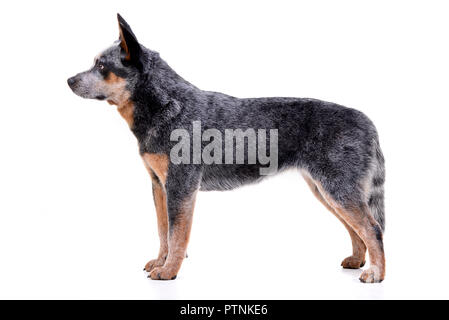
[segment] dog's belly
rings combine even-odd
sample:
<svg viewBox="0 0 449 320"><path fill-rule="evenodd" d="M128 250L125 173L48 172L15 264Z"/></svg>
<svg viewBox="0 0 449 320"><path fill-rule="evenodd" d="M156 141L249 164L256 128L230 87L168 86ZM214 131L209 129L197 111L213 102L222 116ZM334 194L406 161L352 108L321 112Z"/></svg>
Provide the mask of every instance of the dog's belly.
<svg viewBox="0 0 449 320"><path fill-rule="evenodd" d="M205 165L203 172L200 190L205 191L221 191L230 190L247 184L259 182L266 176L260 175L259 166L253 165L241 165L231 164L229 165Z"/></svg>

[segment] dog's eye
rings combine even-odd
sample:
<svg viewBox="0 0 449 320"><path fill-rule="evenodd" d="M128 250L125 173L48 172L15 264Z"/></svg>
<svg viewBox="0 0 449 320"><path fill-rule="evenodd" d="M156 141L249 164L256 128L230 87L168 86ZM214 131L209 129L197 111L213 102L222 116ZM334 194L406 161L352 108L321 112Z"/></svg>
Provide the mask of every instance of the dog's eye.
<svg viewBox="0 0 449 320"><path fill-rule="evenodd" d="M98 67L100 70L104 70L105 68L106 67L102 64L99 64Z"/></svg>

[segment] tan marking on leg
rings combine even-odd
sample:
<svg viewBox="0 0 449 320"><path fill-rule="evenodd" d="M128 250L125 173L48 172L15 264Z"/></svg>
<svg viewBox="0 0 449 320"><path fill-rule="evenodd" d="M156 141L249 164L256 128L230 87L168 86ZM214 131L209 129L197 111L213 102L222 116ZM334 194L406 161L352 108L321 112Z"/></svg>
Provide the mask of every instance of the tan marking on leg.
<svg viewBox="0 0 449 320"><path fill-rule="evenodd" d="M165 186L166 181L169 162L169 157L165 154L156 154L144 153L142 156L146 166L150 168L156 175L160 181L163 186Z"/></svg>
<svg viewBox="0 0 449 320"><path fill-rule="evenodd" d="M353 252L352 256L350 256L344 259L341 264L343 268L357 269L364 266L365 262L366 246L360 237L356 233L336 212L323 197L314 181L307 172L301 171L302 175L310 188L312 192L319 201L336 217L337 217L347 230L351 238Z"/></svg>
<svg viewBox="0 0 449 320"><path fill-rule="evenodd" d="M370 267L361 274L360 279L363 282L367 282L371 283L376 282L381 282L385 276L385 258L382 237L380 240L376 238L375 226L379 232L381 232L381 228L369 212L368 206L364 209L355 206L347 209L336 209L336 210L350 226L351 225L356 232L364 242L368 249L370 260Z"/></svg>
<svg viewBox="0 0 449 320"><path fill-rule="evenodd" d="M175 224L169 235L169 251L167 259L164 266L153 269L149 276L152 280L168 280L175 279L181 266L183 261L186 256L186 252L191 230L193 213L196 197L196 191L189 199L185 201L181 209L178 213Z"/></svg>
<svg viewBox="0 0 449 320"><path fill-rule="evenodd" d="M152 179L153 196L154 200L157 217L158 227L158 231L160 242L160 246L159 253L157 258L149 261L146 265L144 269L145 271L150 272L156 267L163 266L167 257L168 253L168 218L166 197L166 193L164 188L161 184L157 177L154 176L154 174L148 166L146 166L149 172Z"/></svg>
<svg viewBox="0 0 449 320"><path fill-rule="evenodd" d="M377 239L375 228L377 228L378 232L382 232L380 227L371 214L367 205L362 208L354 204L354 206L347 208L345 208L336 202L324 189L318 181L314 181L323 197L326 201L335 211L357 234L361 238L368 249L370 260L370 268L361 273L360 280L363 282L367 282L371 283L376 282L381 282L385 276L385 257L383 247L382 239Z"/></svg>

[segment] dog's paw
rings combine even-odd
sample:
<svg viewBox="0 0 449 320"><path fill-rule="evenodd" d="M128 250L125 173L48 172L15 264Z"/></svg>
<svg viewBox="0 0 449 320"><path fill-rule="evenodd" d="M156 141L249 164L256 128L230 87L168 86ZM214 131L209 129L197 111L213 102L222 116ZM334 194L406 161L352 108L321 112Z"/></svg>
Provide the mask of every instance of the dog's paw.
<svg viewBox="0 0 449 320"><path fill-rule="evenodd" d="M177 271L172 268L165 266L161 266L163 267L157 267L152 270L148 276L150 278L153 280L172 280L176 279L177 275Z"/></svg>
<svg viewBox="0 0 449 320"><path fill-rule="evenodd" d="M371 266L371 267L364 271L362 273L359 279L360 279L361 282L366 283L377 283L382 281L383 280L383 276L380 273L379 268L375 266Z"/></svg>
<svg viewBox="0 0 449 320"><path fill-rule="evenodd" d="M358 269L364 266L365 264L365 260L363 260L357 257L353 256L349 256L342 261L341 265L343 268L350 269Z"/></svg>
<svg viewBox="0 0 449 320"><path fill-rule="evenodd" d="M149 272L151 272L154 268L163 266L165 262L165 259L161 258L157 258L159 259L150 260L146 265L145 264L144 271Z"/></svg>

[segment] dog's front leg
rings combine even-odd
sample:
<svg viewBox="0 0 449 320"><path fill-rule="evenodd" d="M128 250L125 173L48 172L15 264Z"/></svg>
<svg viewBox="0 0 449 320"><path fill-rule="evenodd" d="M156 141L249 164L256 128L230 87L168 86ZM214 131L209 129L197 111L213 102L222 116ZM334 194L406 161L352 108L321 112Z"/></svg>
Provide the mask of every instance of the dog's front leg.
<svg viewBox="0 0 449 320"><path fill-rule="evenodd" d="M191 230L193 214L196 196L199 186L199 178L191 173L186 173L176 177L168 177L166 185L167 195L168 221L168 255L164 265L153 269L150 273L149 277L154 280L171 280L175 279L183 261L186 256L186 252Z"/></svg>
<svg viewBox="0 0 449 320"><path fill-rule="evenodd" d="M153 196L157 217L158 228L158 232L160 240L160 246L159 253L157 258L148 262L145 266L144 271L150 272L156 267L163 266L167 257L168 253L168 224L167 201L165 188L159 179L150 169L150 174L152 181Z"/></svg>

